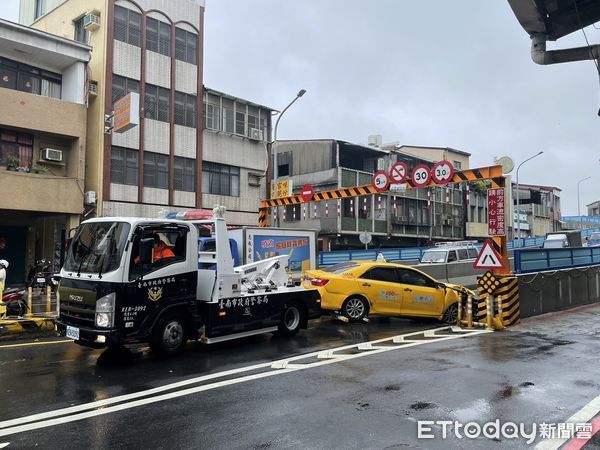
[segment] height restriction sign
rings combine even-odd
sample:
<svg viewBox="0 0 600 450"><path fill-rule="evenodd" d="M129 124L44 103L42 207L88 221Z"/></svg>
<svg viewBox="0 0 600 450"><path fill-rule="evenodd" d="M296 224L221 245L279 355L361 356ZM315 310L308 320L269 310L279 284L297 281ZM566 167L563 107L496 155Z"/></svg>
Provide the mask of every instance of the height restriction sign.
<svg viewBox="0 0 600 450"><path fill-rule="evenodd" d="M496 189L488 189L487 193L488 203L488 236L506 236L505 209L505 192L503 188Z"/></svg>

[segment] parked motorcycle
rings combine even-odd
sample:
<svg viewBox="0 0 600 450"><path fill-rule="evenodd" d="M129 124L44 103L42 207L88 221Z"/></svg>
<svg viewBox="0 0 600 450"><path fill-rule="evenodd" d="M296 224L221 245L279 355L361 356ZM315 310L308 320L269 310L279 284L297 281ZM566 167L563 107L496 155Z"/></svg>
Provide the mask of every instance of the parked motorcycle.
<svg viewBox="0 0 600 450"><path fill-rule="evenodd" d="M36 261L34 266L31 267L28 276L28 286L31 286L33 288L40 288L44 289L49 285L54 291L58 284L53 274L50 269L51 263L49 260L41 259Z"/></svg>
<svg viewBox="0 0 600 450"><path fill-rule="evenodd" d="M13 316L24 316L27 311L27 304L26 299L27 293L26 289L13 288L4 290L0 307L0 315Z"/></svg>

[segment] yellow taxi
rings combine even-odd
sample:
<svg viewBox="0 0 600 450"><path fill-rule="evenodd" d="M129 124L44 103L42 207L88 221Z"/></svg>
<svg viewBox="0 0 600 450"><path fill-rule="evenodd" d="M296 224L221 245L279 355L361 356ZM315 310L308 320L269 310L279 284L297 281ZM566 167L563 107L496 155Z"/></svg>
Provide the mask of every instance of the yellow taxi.
<svg viewBox="0 0 600 450"><path fill-rule="evenodd" d="M435 318L446 323L456 323L457 319L459 294L474 295L476 294L461 286L439 282L428 275L412 267L394 263L378 262L349 261L321 269L307 272L306 283L318 289L321 296L321 309L339 312L351 321L359 321L371 314L376 315L402 316Z"/></svg>

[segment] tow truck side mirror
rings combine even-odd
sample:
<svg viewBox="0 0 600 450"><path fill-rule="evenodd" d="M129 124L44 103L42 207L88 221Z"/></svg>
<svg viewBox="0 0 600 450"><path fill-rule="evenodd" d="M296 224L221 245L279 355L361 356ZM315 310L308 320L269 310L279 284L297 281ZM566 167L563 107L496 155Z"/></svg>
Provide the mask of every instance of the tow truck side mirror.
<svg viewBox="0 0 600 450"><path fill-rule="evenodd" d="M146 265L152 264L153 257L153 253L154 239L152 238L144 238L140 240L140 258L141 264Z"/></svg>

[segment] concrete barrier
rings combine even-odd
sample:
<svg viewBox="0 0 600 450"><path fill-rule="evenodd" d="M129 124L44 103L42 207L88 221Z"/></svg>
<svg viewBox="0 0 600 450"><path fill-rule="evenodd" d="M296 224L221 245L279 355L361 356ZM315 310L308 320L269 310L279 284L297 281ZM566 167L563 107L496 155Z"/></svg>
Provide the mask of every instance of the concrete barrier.
<svg viewBox="0 0 600 450"><path fill-rule="evenodd" d="M477 277L483 275L484 271L473 269L473 265L474 261L459 262L455 262L447 264L425 264L413 266L416 268L424 272L440 281L464 286L468 288L473 289L477 287ZM514 259L509 259L512 271L514 267Z"/></svg>
<svg viewBox="0 0 600 450"><path fill-rule="evenodd" d="M600 265L534 273L518 275L519 285L521 317L529 317L555 311L563 310L583 305L600 302Z"/></svg>

